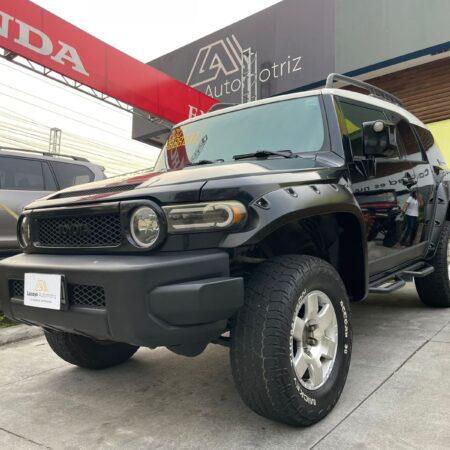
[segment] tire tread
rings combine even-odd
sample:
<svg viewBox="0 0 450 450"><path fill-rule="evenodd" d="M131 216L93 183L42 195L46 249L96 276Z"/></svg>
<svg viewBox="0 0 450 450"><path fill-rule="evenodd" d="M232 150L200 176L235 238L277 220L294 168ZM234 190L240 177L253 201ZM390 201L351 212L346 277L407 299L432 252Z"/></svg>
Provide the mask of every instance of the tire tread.
<svg viewBox="0 0 450 450"><path fill-rule="evenodd" d="M345 293L345 288L338 274L330 264L316 257L289 255L274 258L261 264L252 276L246 286L245 304L238 314L231 336L231 366L237 388L244 402L257 413L268 418L296 426L309 426L322 418L335 406L341 392L337 392L332 403L326 409L314 412L309 408L301 408L298 404L298 395L293 395L294 380L284 385L280 382L280 374L286 375L285 379L289 379L288 369L278 362L282 360L285 350L282 338L287 326L290 331L292 316L292 297L298 289L299 281L304 280L310 272L324 271L333 277L341 290ZM346 362L349 366L350 357Z"/></svg>
<svg viewBox="0 0 450 450"><path fill-rule="evenodd" d="M429 275L425 277L415 278L415 283L418 294L422 302L428 306L437 307L450 307L450 287L447 257L447 249L450 237L450 222L445 222L442 229L434 256L429 262L434 267L434 271Z"/></svg>
<svg viewBox="0 0 450 450"><path fill-rule="evenodd" d="M45 331L45 336L49 345L56 354L65 361L77 366L89 369L99 370L121 364L132 357L139 347L123 343L100 344L86 337L79 335L63 332L55 332Z"/></svg>

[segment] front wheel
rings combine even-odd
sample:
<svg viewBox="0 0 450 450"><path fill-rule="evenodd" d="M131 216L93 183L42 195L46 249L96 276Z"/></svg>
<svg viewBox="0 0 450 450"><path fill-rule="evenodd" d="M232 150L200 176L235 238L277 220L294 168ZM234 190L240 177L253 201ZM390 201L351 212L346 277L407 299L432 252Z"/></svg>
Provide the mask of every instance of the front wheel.
<svg viewBox="0 0 450 450"><path fill-rule="evenodd" d="M437 307L450 307L450 222L445 222L442 228L441 233L435 253L434 257L429 262L434 268L435 271L425 277L415 278L415 283L417 291L422 302L428 306Z"/></svg>
<svg viewBox="0 0 450 450"><path fill-rule="evenodd" d="M294 426L306 426L316 423L329 413L341 395L348 374L352 345L349 303L345 288L339 275L331 265L319 258L308 256L281 256L261 264L247 283L245 303L238 315L231 331L231 366L237 388L244 402L257 413L268 418Z"/></svg>
<svg viewBox="0 0 450 450"><path fill-rule="evenodd" d="M45 337L52 350L62 359L74 365L85 368L98 370L118 365L130 359L139 347L124 343L106 343L98 342L84 336L63 332L51 331L45 331Z"/></svg>

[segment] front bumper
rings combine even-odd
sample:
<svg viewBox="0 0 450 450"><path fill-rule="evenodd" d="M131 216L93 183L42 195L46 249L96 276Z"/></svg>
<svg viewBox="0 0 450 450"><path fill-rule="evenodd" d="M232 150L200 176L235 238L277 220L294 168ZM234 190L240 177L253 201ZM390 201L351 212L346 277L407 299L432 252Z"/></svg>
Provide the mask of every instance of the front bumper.
<svg viewBox="0 0 450 450"><path fill-rule="evenodd" d="M206 342L216 339L226 328L227 320L243 305L243 279L229 276L229 255L224 251L192 251L176 253L161 253L150 256L100 255L74 255L22 254L0 261L0 300L4 313L12 319L48 328L80 334L99 340L107 340L154 347ZM59 311L25 306L17 291L16 281L20 284L26 272L62 274L68 286L66 308ZM102 302L94 306L73 303L71 296L93 286L104 295ZM77 291L73 286L83 288Z"/></svg>

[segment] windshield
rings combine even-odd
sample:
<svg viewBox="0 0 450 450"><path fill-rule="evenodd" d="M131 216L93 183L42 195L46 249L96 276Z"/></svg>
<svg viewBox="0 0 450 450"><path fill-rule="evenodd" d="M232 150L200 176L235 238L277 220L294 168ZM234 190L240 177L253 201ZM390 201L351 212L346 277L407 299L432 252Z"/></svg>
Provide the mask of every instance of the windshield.
<svg viewBox="0 0 450 450"><path fill-rule="evenodd" d="M233 161L233 156L260 151L275 151L290 150L294 153L316 152L325 148L325 130L321 105L318 96L310 96L290 100L286 100L248 108L201 119L173 129L163 149L160 162L170 169L178 169L190 164L194 164L203 161Z"/></svg>

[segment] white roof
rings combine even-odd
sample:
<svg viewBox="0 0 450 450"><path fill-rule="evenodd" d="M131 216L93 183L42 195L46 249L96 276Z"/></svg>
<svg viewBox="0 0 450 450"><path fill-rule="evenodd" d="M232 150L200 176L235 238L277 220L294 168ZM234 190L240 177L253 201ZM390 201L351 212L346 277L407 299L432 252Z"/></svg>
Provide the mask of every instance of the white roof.
<svg viewBox="0 0 450 450"><path fill-rule="evenodd" d="M322 94L330 94L362 102L389 110L400 114L410 121L410 123L424 127L425 126L420 120L405 109L392 103L376 97L355 92L343 89L325 88L323 89L309 90L307 91L273 97L234 106L215 111L183 121L178 125L183 125L197 120L247 108L280 101Z"/></svg>
<svg viewBox="0 0 450 450"><path fill-rule="evenodd" d="M343 89L321 89L321 93L336 95L363 102L376 106L384 108L402 115L409 120L410 123L424 127L426 126L415 116L405 109L390 102L384 100L380 98L351 91Z"/></svg>

